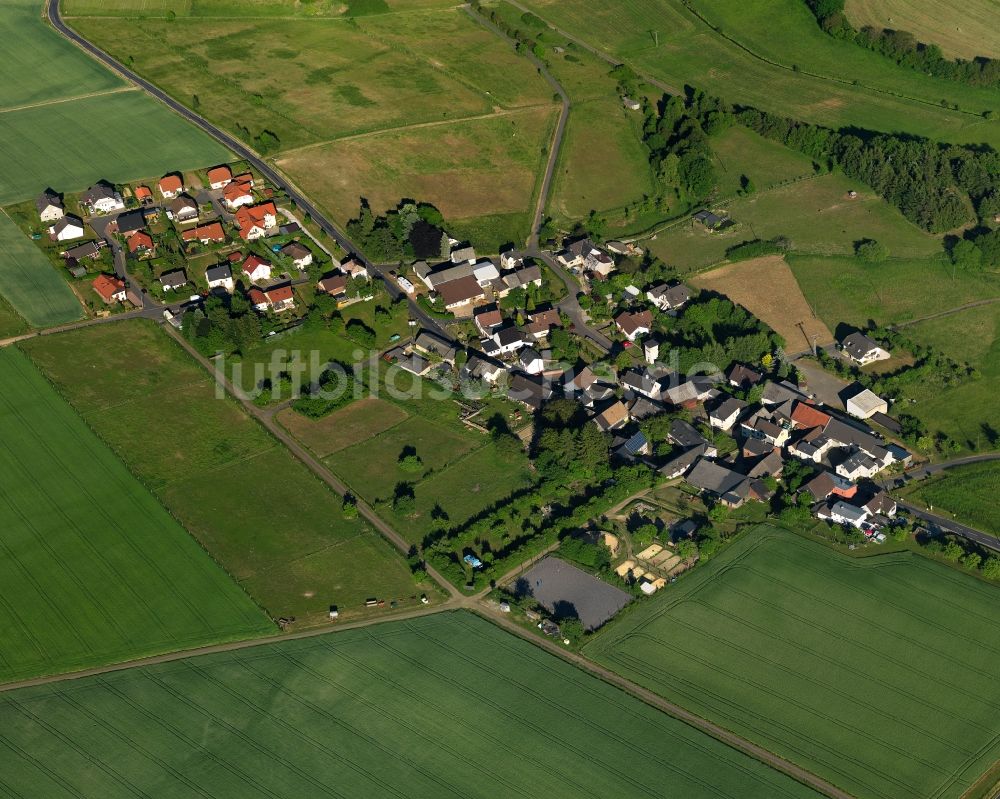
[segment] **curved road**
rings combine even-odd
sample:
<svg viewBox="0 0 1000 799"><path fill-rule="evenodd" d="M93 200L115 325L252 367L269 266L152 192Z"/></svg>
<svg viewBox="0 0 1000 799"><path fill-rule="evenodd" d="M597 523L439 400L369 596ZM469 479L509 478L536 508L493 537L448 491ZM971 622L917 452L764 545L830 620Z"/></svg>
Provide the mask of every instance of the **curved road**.
<svg viewBox="0 0 1000 799"><path fill-rule="evenodd" d="M357 246L325 217L293 184L239 140L214 125L176 100L153 84L130 70L111 56L78 34L64 23L60 15L59 0L47 0L46 14L55 30L109 68L142 89L218 141L239 157L249 162L270 182L281 189L322 229L344 250L353 254L367 266L369 273L384 279L391 297L407 296L411 315L425 328L447 339L453 340L445 331L374 264L368 260Z"/></svg>

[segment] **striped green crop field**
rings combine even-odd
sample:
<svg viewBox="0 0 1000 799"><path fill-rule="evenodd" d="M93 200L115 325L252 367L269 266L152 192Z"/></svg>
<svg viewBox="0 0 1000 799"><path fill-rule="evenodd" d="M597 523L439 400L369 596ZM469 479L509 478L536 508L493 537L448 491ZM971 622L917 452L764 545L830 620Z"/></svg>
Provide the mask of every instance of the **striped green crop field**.
<svg viewBox="0 0 1000 799"><path fill-rule="evenodd" d="M761 526L720 556L590 642L584 652L614 670L823 777L859 799L955 799L1000 757L1000 590L911 553L852 559L785 531Z"/></svg>
<svg viewBox="0 0 1000 799"><path fill-rule="evenodd" d="M276 631L271 622L162 507L57 394L20 351L10 347L0 351L0 431L0 614L3 618L0 652L0 683L73 670L229 640L243 639Z"/></svg>
<svg viewBox="0 0 1000 799"><path fill-rule="evenodd" d="M804 799L817 796L809 789L467 612L451 613L134 669L0 694L0 789L20 797L195 797L317 797L422 799L528 797L555 799L668 796L686 799Z"/></svg>

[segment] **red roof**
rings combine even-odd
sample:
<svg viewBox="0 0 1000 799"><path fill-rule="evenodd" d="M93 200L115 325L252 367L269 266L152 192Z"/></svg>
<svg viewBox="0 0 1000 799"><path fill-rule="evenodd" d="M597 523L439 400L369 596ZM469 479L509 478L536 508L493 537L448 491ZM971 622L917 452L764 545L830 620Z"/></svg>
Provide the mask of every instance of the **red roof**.
<svg viewBox="0 0 1000 799"><path fill-rule="evenodd" d="M233 202L240 198L247 196L252 197L252 188L250 183L246 182L240 182L239 179L235 179L224 187L223 192L224 197L228 202Z"/></svg>
<svg viewBox="0 0 1000 799"><path fill-rule="evenodd" d="M115 294L121 292L125 287L124 282L116 277L111 277L104 274L99 274L94 280L92 285L94 289L102 298L106 302L111 302Z"/></svg>
<svg viewBox="0 0 1000 799"><path fill-rule="evenodd" d="M138 200L148 199L153 197L151 190L148 187L144 185L136 186L135 193L135 198Z"/></svg>
<svg viewBox="0 0 1000 799"><path fill-rule="evenodd" d="M273 303L281 302L292 299L293 295L293 291L291 285L285 285L266 290L264 293L269 300Z"/></svg>
<svg viewBox="0 0 1000 799"><path fill-rule="evenodd" d="M163 177L158 183L161 193L179 192L183 187L182 179L177 175L171 174Z"/></svg>
<svg viewBox="0 0 1000 799"><path fill-rule="evenodd" d="M229 262L234 263L241 261L243 257L242 253L238 251L234 251L227 256Z"/></svg>
<svg viewBox="0 0 1000 799"><path fill-rule="evenodd" d="M247 293L249 300L254 306L263 304L267 302L267 299L264 294L260 289L253 287Z"/></svg>
<svg viewBox="0 0 1000 799"><path fill-rule="evenodd" d="M817 427L824 427L832 419L829 415L819 410L814 406L810 404L802 402L798 402L794 408L790 418L796 425L806 429Z"/></svg>
<svg viewBox="0 0 1000 799"><path fill-rule="evenodd" d="M129 251L134 253L140 249L152 250L153 246L153 241L150 235L142 231L138 231L127 239L127 244Z"/></svg>
<svg viewBox="0 0 1000 799"><path fill-rule="evenodd" d="M242 268L247 275L251 275L259 266L271 267L271 263L255 254L250 254L243 263Z"/></svg>
<svg viewBox="0 0 1000 799"><path fill-rule="evenodd" d="M501 311L497 308L483 308L474 310L475 321L481 327L494 327L502 324L503 320Z"/></svg>
<svg viewBox="0 0 1000 799"><path fill-rule="evenodd" d="M210 184L232 180L232 173L229 167L225 165L222 165L208 170L207 174L208 180Z"/></svg>
<svg viewBox="0 0 1000 799"><path fill-rule="evenodd" d="M267 202L253 206L243 206L235 213L235 219L240 228L240 234L243 238L247 238L248 234L254 227L265 228L266 216L270 215L276 217L277 213L276 208L273 202Z"/></svg>
<svg viewBox="0 0 1000 799"><path fill-rule="evenodd" d="M220 222L212 222L207 224L199 226L190 230L182 231L182 237L183 241L204 240L219 242L225 242L225 232Z"/></svg>

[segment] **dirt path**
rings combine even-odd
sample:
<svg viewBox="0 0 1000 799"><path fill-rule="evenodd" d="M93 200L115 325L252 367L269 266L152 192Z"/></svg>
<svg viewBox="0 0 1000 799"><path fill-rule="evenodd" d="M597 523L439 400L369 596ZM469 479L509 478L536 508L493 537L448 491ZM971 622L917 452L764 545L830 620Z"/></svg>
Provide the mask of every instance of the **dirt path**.
<svg viewBox="0 0 1000 799"><path fill-rule="evenodd" d="M1000 297L995 297L974 301L960 306L896 324L893 327L897 329L907 327L931 320L959 313L968 310L983 306L994 304L1000 302Z"/></svg>
<svg viewBox="0 0 1000 799"><path fill-rule="evenodd" d="M0 108L0 114L25 110L75 101L95 97L127 92L137 91L136 86L125 86L123 87L78 95L16 106Z"/></svg>

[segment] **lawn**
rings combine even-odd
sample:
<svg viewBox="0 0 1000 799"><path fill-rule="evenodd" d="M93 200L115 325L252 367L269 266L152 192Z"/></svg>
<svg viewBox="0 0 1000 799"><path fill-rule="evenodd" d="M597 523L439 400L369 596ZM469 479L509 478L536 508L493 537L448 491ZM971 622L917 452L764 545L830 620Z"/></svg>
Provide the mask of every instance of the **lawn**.
<svg viewBox="0 0 1000 799"><path fill-rule="evenodd" d="M172 513L273 618L295 618L299 626L324 622L330 604L338 604L345 619L364 613L364 600L373 596L416 602L417 587L401 557L363 521L343 518L341 500L230 399L217 397L213 379L161 330L148 322L128 321L29 340L22 345L60 391Z"/></svg>
<svg viewBox="0 0 1000 799"><path fill-rule="evenodd" d="M660 596L638 608L585 647L585 653L618 672L823 777L860 799L899 797L955 799L1000 757L1000 685L996 682L997 637L1000 632L1000 590L911 553L852 559L787 532L761 526Z"/></svg>
<svg viewBox="0 0 1000 799"><path fill-rule="evenodd" d="M1000 57L1000 9L994 0L970 0L962 5L962 16L958 20L947 6L934 0L846 0L845 13L855 29L868 25L877 28L887 28L910 32L921 42L938 45L947 57L972 59L977 56Z"/></svg>
<svg viewBox="0 0 1000 799"><path fill-rule="evenodd" d="M282 409L277 415L277 419L288 431L317 455L322 458L378 435L404 422L410 416L400 405L374 397L365 397L318 420L311 419L289 408Z"/></svg>
<svg viewBox="0 0 1000 799"><path fill-rule="evenodd" d="M720 1L698 4L697 11L712 15L714 24L721 24L726 37L700 19L679 0L626 0L598 5L584 0L529 0L523 3L549 22L671 87L679 95L685 83L732 101L831 127L855 126L885 131L901 130L946 141L1000 143L1000 120L985 122L979 114L999 107L996 93L926 77L846 43L836 42L821 32L800 0L760 0L742 5ZM779 51L775 63L744 49L741 45ZM967 112L941 108L940 99L959 103ZM799 72L784 54L786 50L800 54ZM843 71L860 76L860 85L852 85L851 78L842 78ZM772 42L762 41L764 25L774 32ZM732 23L715 20L716 13ZM844 70L835 61L843 56Z"/></svg>
<svg viewBox="0 0 1000 799"><path fill-rule="evenodd" d="M994 275L953 272L951 265L943 258L914 259L894 258L880 264L867 264L854 257L801 256L793 254L788 260L805 296L819 317L836 333L838 324L865 326L870 319L882 324L893 324L956 308L970 302L990 297L1000 297L1000 278Z"/></svg>
<svg viewBox="0 0 1000 799"><path fill-rule="evenodd" d="M1000 511L996 499L1000 490L1000 462L987 462L952 468L925 480L911 484L902 493L905 498L913 503L933 508L936 513L946 512L952 514L956 519L976 528L1000 536Z"/></svg>
<svg viewBox="0 0 1000 799"><path fill-rule="evenodd" d="M1000 393L1000 303L965 310L955 314L921 322L906 328L905 333L917 341L931 346L956 361L973 365L981 373L981 378L953 387L942 387L929 382L912 386L907 392L917 403L907 406L907 411L921 419L929 429L942 431L968 449L995 449L1000 447L1000 406L996 399Z"/></svg>
<svg viewBox="0 0 1000 799"><path fill-rule="evenodd" d="M227 150L152 98L136 90L96 96L28 108L0 114L0 149L6 154L4 171L0 179L0 205L37 196L47 185L61 192L82 191L99 179L121 182L176 170L186 170L231 160ZM39 131L73 131L73 136L40 136Z"/></svg>
<svg viewBox="0 0 1000 799"><path fill-rule="evenodd" d="M42 2L38 0L7 0L0 11L0 110L122 88L126 86L122 80L62 37L54 33L44 22L40 13Z"/></svg>
<svg viewBox="0 0 1000 799"><path fill-rule="evenodd" d="M276 632L272 624L247 595L207 555L65 403L19 350L0 349L0 372L5 390L0 395L0 414L4 432L0 454L0 480L4 497L0 508L0 601L6 621L0 664L0 683Z"/></svg>
<svg viewBox="0 0 1000 799"><path fill-rule="evenodd" d="M557 113L554 105L431 126L406 128L337 141L283 155L276 162L306 192L340 222L353 218L358 212L360 199L363 195L377 213L394 206L403 198L415 198L435 204L447 219L459 222L500 215L516 215L526 223L534 204L537 184L544 166ZM489 245L476 238L477 247L488 252ZM522 240L528 233L526 224L515 240ZM488 237L500 244L507 240L495 235Z"/></svg>
<svg viewBox="0 0 1000 799"><path fill-rule="evenodd" d="M779 255L760 258L730 264L700 275L689 282L693 287L722 294L744 307L784 338L788 353L811 349L814 343L824 345L833 343L833 336L824 323L813 314L784 258Z"/></svg>
<svg viewBox="0 0 1000 799"><path fill-rule="evenodd" d="M59 799L71 796L126 797L154 785L158 796L208 794L219 798L252 796L433 797L545 796L554 799L607 796L646 797L652 792L691 799L796 799L817 796L806 787L469 613L447 613L417 620L119 672L102 677L2 694L0 705L8 745L0 750L4 786L18 795Z"/></svg>
<svg viewBox="0 0 1000 799"><path fill-rule="evenodd" d="M747 240L783 236L790 240L795 254L852 255L856 241L871 237L886 245L894 256L907 258L928 257L941 252L941 238L920 230L866 187L851 181L839 173L793 179L764 188L754 175L753 165L758 162L755 154L768 148L751 148L742 158L724 157L727 168L719 182L723 188L742 173L750 174L759 191L750 196L724 198L710 207L727 212L737 224L723 231L712 232L688 219L659 232L648 244L651 250L669 263L686 270L704 267L722 260L728 248ZM776 176L782 174L776 169L762 172ZM857 191L855 199L849 196L850 191Z"/></svg>
<svg viewBox="0 0 1000 799"><path fill-rule="evenodd" d="M77 320L84 316L83 307L68 284L34 243L11 219L5 212L0 211L0 246L4 255L0 262L0 292L25 321L36 327L47 327ZM10 332L20 332L15 319L5 312L2 316L9 318Z"/></svg>

